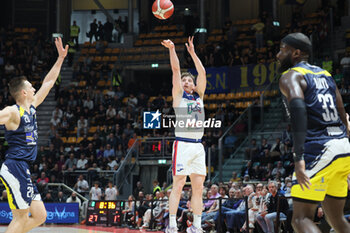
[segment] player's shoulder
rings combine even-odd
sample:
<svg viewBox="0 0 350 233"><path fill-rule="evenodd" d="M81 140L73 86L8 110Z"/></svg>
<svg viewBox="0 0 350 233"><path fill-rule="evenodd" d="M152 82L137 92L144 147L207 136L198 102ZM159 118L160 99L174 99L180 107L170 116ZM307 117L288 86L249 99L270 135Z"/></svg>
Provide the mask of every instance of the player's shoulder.
<svg viewBox="0 0 350 233"><path fill-rule="evenodd" d="M19 111L17 105L10 105L12 106L8 106L3 109L5 111L7 111L12 114L17 114Z"/></svg>

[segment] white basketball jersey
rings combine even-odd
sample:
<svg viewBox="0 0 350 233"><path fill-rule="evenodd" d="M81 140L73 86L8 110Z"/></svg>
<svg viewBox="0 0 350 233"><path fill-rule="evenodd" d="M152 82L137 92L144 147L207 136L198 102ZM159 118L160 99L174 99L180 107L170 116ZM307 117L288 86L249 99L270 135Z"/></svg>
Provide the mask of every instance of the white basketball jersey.
<svg viewBox="0 0 350 233"><path fill-rule="evenodd" d="M175 136L177 137L193 139L201 139L204 133L204 129L203 125L205 118L204 105L202 100L197 93L189 94L184 91L182 98L178 107L174 108L176 116Z"/></svg>

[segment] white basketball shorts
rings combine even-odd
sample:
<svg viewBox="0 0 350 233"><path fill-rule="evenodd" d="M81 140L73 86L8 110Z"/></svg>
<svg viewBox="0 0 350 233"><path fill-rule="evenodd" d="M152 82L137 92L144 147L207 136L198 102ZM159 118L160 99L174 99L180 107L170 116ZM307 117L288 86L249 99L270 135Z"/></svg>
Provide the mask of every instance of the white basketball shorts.
<svg viewBox="0 0 350 233"><path fill-rule="evenodd" d="M173 144L172 162L172 166L173 176L178 175L188 175L193 174L206 175L205 152L203 145L199 142L190 142L179 140L175 140Z"/></svg>

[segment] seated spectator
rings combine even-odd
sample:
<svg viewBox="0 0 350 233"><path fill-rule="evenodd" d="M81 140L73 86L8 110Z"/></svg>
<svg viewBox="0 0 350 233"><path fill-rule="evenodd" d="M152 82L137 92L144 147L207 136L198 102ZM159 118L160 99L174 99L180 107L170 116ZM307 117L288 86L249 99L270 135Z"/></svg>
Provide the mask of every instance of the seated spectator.
<svg viewBox="0 0 350 233"><path fill-rule="evenodd" d="M51 126L57 127L56 128L60 126L60 123L61 121L57 114L56 114L51 118L50 122Z"/></svg>
<svg viewBox="0 0 350 233"><path fill-rule="evenodd" d="M133 108L135 108L137 105L138 101L136 97L132 94L130 94L130 97L128 99L127 105Z"/></svg>
<svg viewBox="0 0 350 233"><path fill-rule="evenodd" d="M115 152L113 148L112 148L110 144L108 144L107 143L106 148L104 151L103 157L106 158L111 157L115 157Z"/></svg>
<svg viewBox="0 0 350 233"><path fill-rule="evenodd" d="M204 204L204 208L206 211L210 209L213 204L214 204L216 200L214 200L215 199L221 196L220 195L218 192L218 186L215 184L213 184L210 189L211 193L210 199L213 199L213 200L209 200L205 203Z"/></svg>
<svg viewBox="0 0 350 233"><path fill-rule="evenodd" d="M241 180L237 175L237 172L232 172L232 179L231 177L230 181L235 182L237 182Z"/></svg>
<svg viewBox="0 0 350 233"><path fill-rule="evenodd" d="M254 229L255 228L254 223L255 225L257 215L262 212L266 211L267 208L265 203L268 191L266 190L268 189L264 189L263 184L259 183L256 187L256 195L253 197L252 202L253 206L249 209L248 217L249 215L249 227L250 229ZM246 229L246 222L245 222L241 230L241 231L245 231Z"/></svg>
<svg viewBox="0 0 350 233"><path fill-rule="evenodd" d="M63 142L59 134L60 133L56 133L55 138L52 139L51 142L53 145L55 150L58 150L62 145L63 147ZM53 155L51 154L51 156L55 156Z"/></svg>
<svg viewBox="0 0 350 233"><path fill-rule="evenodd" d="M132 226L131 219L134 215L135 211L135 203L133 195L129 195L128 200L129 201L125 202L125 207L123 211L122 209L123 218L123 222L130 226L131 224Z"/></svg>
<svg viewBox="0 0 350 233"><path fill-rule="evenodd" d="M91 97L87 96L87 99L83 101L83 106L84 108L88 108L90 112L92 111L94 107L94 102L89 98Z"/></svg>
<svg viewBox="0 0 350 233"><path fill-rule="evenodd" d="M83 153L82 153L79 160L77 162L77 169L85 169L85 166L88 162L89 161L85 158L85 154Z"/></svg>
<svg viewBox="0 0 350 233"><path fill-rule="evenodd" d="M78 179L76 184L74 185L74 189L78 191L77 192L81 193L88 192L89 188L89 185L87 181L85 180L83 175L80 175Z"/></svg>
<svg viewBox="0 0 350 233"><path fill-rule="evenodd" d="M260 146L259 147L258 152L255 158L254 160L253 158L253 162L259 162L263 165L266 164L268 159L271 146L272 145L268 144L266 139L264 138L262 138L262 142Z"/></svg>
<svg viewBox="0 0 350 233"><path fill-rule="evenodd" d="M79 210L81 207L81 202L80 198L77 197L77 193L76 192L72 192L71 196L66 200L66 203L78 203L79 205Z"/></svg>
<svg viewBox="0 0 350 233"><path fill-rule="evenodd" d="M70 171L73 171L73 166L74 168L77 164L77 159L75 157L74 153L70 153L69 156L69 157L66 161L64 165L65 165L66 169Z"/></svg>
<svg viewBox="0 0 350 233"><path fill-rule="evenodd" d="M66 203L66 197L65 199L64 195L62 191L59 191L56 199L55 202L60 203Z"/></svg>
<svg viewBox="0 0 350 233"><path fill-rule="evenodd" d="M116 115L116 110L111 106L113 105L109 105L107 110L106 111L106 120L108 124L112 124L114 123L114 119Z"/></svg>
<svg viewBox="0 0 350 233"><path fill-rule="evenodd" d="M44 186L45 188L46 186L49 182L49 178L47 177L45 172L41 172L41 174L40 178L37 179L37 184L39 189L42 190L43 190Z"/></svg>
<svg viewBox="0 0 350 233"><path fill-rule="evenodd" d="M235 210L229 211L225 213L227 229L231 231L238 231L240 230L244 222L245 216L245 201L242 201L241 205ZM247 185L244 189L243 187L244 196L248 196L248 209L252 207L253 205L253 197L255 196L254 189L252 185Z"/></svg>
<svg viewBox="0 0 350 233"><path fill-rule="evenodd" d="M57 105L55 109L52 113L52 117L53 119L56 114L57 118L61 119L63 116L63 112Z"/></svg>
<svg viewBox="0 0 350 233"><path fill-rule="evenodd" d="M46 203L51 203L55 202L52 196L52 192L50 189L49 192L48 191L43 199L43 202Z"/></svg>
<svg viewBox="0 0 350 233"><path fill-rule="evenodd" d="M83 117L85 116L80 116L80 118L77 123L77 137L81 137L81 135L87 135L88 131L88 120Z"/></svg>
<svg viewBox="0 0 350 233"><path fill-rule="evenodd" d="M265 233L272 232L274 232L274 222L276 218L277 213L276 212L277 210L278 196L282 196L283 198L283 195L277 192L277 183L274 181L270 181L268 185L268 188L271 195L268 197L267 202L267 211L261 212L257 217L257 221ZM280 213L280 218L286 218L288 209L289 208L288 203L286 199L282 199L281 198L279 207Z"/></svg>
<svg viewBox="0 0 350 233"><path fill-rule="evenodd" d="M95 113L95 123L98 124L103 124L106 118L106 111L103 105L101 104L100 104L97 111Z"/></svg>
<svg viewBox="0 0 350 233"><path fill-rule="evenodd" d="M101 200L102 192L100 186L99 188L99 183L100 182L96 181L95 180L94 185L91 189L89 193L90 200Z"/></svg>
<svg viewBox="0 0 350 233"><path fill-rule="evenodd" d="M272 170L272 175L275 179L278 172L279 172L282 177L286 176L285 175L285 168L284 170L282 161L278 161L277 166L277 167Z"/></svg>
<svg viewBox="0 0 350 233"><path fill-rule="evenodd" d="M109 157L108 158L108 167L112 170L117 170L118 166L119 166L117 161L116 161L115 157L111 156Z"/></svg>

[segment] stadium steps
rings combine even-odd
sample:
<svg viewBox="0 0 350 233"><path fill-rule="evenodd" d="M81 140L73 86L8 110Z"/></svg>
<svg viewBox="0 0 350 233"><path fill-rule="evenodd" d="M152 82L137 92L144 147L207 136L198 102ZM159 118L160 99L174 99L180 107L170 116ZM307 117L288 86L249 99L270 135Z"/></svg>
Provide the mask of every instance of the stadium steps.
<svg viewBox="0 0 350 233"><path fill-rule="evenodd" d="M55 99L54 98L55 96L54 89L53 87L44 101L37 109L37 115L38 131L38 135L39 139L38 144L40 146L48 146L49 144L49 138L50 122L53 110L55 109L56 103Z"/></svg>
<svg viewBox="0 0 350 233"><path fill-rule="evenodd" d="M254 137L257 141L258 146L261 142L262 135L267 132L282 132L286 127L287 123L283 122L284 116L284 111L282 107L281 100L279 97L271 101L271 106L268 110L264 115L264 124L256 124L253 129L252 139ZM247 163L244 158L245 154L245 148L249 147L250 141L246 138L235 153L235 157L231 159L224 159L223 163L222 174L223 181L225 182L229 181L232 176L232 172L235 171L240 175L242 167ZM212 181L217 182L218 180L218 171L215 171L213 177L217 177Z"/></svg>
<svg viewBox="0 0 350 233"><path fill-rule="evenodd" d="M38 133L39 138L38 145L48 146L50 142L49 134L50 128L50 122L52 115L52 113L56 107L57 101L55 101L55 88L53 87L44 101L38 108L37 111ZM66 58L61 69L61 84L60 89L65 88L63 87L68 86L71 81L72 76L73 72L71 67L68 67L68 61ZM76 60L77 58L79 56L76 56Z"/></svg>

